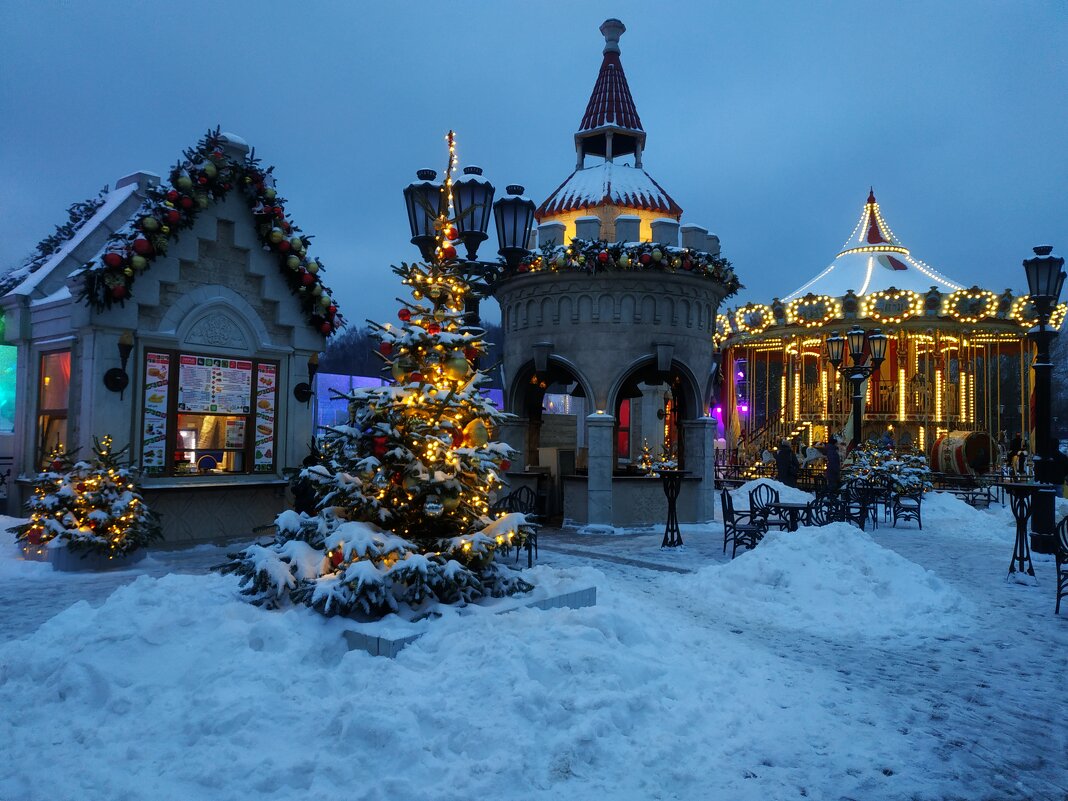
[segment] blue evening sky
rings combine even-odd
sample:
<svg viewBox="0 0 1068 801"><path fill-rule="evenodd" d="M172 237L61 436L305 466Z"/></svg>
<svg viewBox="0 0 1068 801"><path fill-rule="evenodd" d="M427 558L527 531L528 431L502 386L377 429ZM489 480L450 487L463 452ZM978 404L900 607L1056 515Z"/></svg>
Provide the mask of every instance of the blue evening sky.
<svg viewBox="0 0 1068 801"><path fill-rule="evenodd" d="M1035 244L1050 243L1063 255L1068 245L1068 9L1064 2L550 2L350 3L332 2L3 2L5 35L0 62L0 267L15 264L62 219L65 207L137 168L164 174L182 150L215 124L244 136L275 171L296 223L316 237L313 249L328 267L327 279L350 321L393 319L400 287L388 265L413 256L400 191L419 167L444 165L443 133L456 128L462 163L478 163L499 188L517 181L539 202L567 176L574 163L573 138L602 59L599 24L609 15L623 19L622 59L648 138L645 167L685 209L684 219L715 231L746 286L740 299L767 300L796 288L828 263L854 226L872 184L887 221L915 255L959 281L999 290L1026 286L1020 262Z"/></svg>

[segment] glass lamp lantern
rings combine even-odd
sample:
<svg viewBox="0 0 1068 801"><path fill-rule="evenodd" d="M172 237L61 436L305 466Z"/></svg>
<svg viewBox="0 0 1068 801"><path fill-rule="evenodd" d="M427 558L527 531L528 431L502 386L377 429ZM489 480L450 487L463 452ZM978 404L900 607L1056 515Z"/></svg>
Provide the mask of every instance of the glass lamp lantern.
<svg viewBox="0 0 1068 801"><path fill-rule="evenodd" d="M863 357L864 347L866 336L866 332L858 327L855 327L847 332L846 336L848 343L850 355L855 363L860 363Z"/></svg>
<svg viewBox="0 0 1068 801"><path fill-rule="evenodd" d="M868 340L870 346L873 366L877 369L885 359L889 338L878 329L874 329L872 333L869 335Z"/></svg>
<svg viewBox="0 0 1068 801"><path fill-rule="evenodd" d="M523 257L529 253L527 246L534 220L535 204L523 196L524 187L517 185L509 185L506 189L508 196L500 199L493 204L500 253L507 263L509 269L514 269Z"/></svg>
<svg viewBox="0 0 1068 801"><path fill-rule="evenodd" d="M466 247L468 260L472 261L476 260L478 247L487 237L487 230L492 210L495 190L492 184L482 177L482 168L475 166L464 167L463 176L453 184L453 204L457 230Z"/></svg>
<svg viewBox="0 0 1068 801"><path fill-rule="evenodd" d="M433 257L436 243L435 224L440 214L444 212L446 200L440 183L436 182L436 172L430 168L417 171L418 180L407 186L403 191L411 233L411 242L419 248L424 260L430 261Z"/></svg>
<svg viewBox="0 0 1068 801"><path fill-rule="evenodd" d="M836 369L841 363L844 355L844 349L846 340L835 331L827 338L826 343L828 359Z"/></svg>

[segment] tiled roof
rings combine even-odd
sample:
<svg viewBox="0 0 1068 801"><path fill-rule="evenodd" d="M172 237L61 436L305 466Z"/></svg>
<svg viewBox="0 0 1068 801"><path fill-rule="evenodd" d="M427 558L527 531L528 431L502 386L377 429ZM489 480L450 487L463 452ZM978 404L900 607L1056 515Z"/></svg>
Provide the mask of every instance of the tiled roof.
<svg viewBox="0 0 1068 801"><path fill-rule="evenodd" d="M590 167L574 171L537 209L536 216L539 221L547 216L609 204L635 209L657 211L674 218L682 215L682 209L654 179L644 169L606 162Z"/></svg>
<svg viewBox="0 0 1068 801"><path fill-rule="evenodd" d="M610 126L636 131L644 131L620 60L618 52L606 52L586 110L578 130L579 133Z"/></svg>

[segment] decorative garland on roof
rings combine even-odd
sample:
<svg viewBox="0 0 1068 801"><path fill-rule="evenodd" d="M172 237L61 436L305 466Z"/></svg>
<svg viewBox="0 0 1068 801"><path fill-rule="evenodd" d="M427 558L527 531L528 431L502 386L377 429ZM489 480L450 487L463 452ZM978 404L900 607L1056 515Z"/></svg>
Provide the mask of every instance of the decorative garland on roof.
<svg viewBox="0 0 1068 801"><path fill-rule="evenodd" d="M539 272L584 272L590 274L606 272L660 272L688 274L720 282L726 289L725 298L734 295L742 287L733 269L730 261L718 255L686 248L680 248L651 243L632 244L610 243L604 240L585 240L576 238L567 246L542 245L541 253L523 261L516 268L516 273Z"/></svg>
<svg viewBox="0 0 1068 801"><path fill-rule="evenodd" d="M242 163L226 156L222 149L224 143L219 128L207 133L194 148L187 149L170 174L170 188L156 187L148 189L146 200L128 223L111 236L99 261L86 264L81 300L87 300L98 310L104 310L117 303L121 305L132 296L132 288L138 275L148 269L157 257L165 255L171 240L177 238L179 231L192 227L200 213L212 203L221 201L235 188L242 192L254 216L256 230L263 248L276 256L280 270L293 294L298 297L310 325L325 337L331 335L345 323L330 292L321 279L322 264L306 254L312 237L301 234L299 228L286 215L283 198L274 189L273 167L262 168L253 150Z"/></svg>
<svg viewBox="0 0 1068 801"><path fill-rule="evenodd" d="M105 202L108 187L106 184L95 197L71 205L67 210L68 221L64 224L56 226L55 231L37 244L33 254L23 264L8 271L0 280L0 294L4 294L17 286L29 276L39 269L68 242Z"/></svg>

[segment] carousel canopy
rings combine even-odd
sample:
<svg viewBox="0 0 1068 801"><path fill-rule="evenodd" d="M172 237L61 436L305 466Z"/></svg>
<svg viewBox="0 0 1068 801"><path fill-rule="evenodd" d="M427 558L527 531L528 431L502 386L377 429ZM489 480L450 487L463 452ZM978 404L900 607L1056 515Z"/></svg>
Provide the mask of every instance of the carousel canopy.
<svg viewBox="0 0 1068 801"><path fill-rule="evenodd" d="M872 190L869 194L856 227L832 263L824 270L798 289L783 298L785 302L809 294L839 297L851 289L858 296L894 288L923 293L934 287L944 293L964 288L912 255L884 221Z"/></svg>

